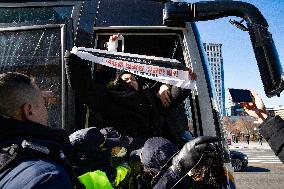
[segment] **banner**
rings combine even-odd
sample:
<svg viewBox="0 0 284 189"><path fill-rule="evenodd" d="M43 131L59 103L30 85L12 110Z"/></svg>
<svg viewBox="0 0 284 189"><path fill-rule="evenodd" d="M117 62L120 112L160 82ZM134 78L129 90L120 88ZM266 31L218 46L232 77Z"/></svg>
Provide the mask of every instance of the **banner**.
<svg viewBox="0 0 284 189"><path fill-rule="evenodd" d="M136 75L157 81L168 84L187 89L193 89L195 86L195 81L191 79L192 70L191 70L182 64L178 61L174 59L134 54L119 52L110 52L106 50L102 50L90 48L78 47L73 47L71 53L77 56L82 59L90 61L94 63L99 64L113 68L127 71Z"/></svg>

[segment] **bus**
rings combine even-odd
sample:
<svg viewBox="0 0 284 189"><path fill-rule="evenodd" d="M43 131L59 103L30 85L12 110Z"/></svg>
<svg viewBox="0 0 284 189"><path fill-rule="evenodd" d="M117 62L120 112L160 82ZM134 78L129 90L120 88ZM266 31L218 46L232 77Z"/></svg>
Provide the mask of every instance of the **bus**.
<svg viewBox="0 0 284 189"><path fill-rule="evenodd" d="M218 144L222 150L224 166L228 171L228 180L233 186L229 151L222 124L220 111L218 106L212 78L203 45L195 22L222 18L228 16L237 16L245 19L250 37L253 46L265 92L267 96L280 95L284 87L284 79L282 70L272 37L268 30L268 25L265 19L256 7L248 3L230 1L186 2L173 2L169 0L56 0L46 1L36 0L16 0L12 2L0 1L0 73L15 71L35 77L36 82L42 91L48 94L46 100L49 115L48 126L65 129L69 133L86 127L88 109L82 104L68 84L64 59L65 50L71 50L74 46L98 49L105 49L104 45L112 35L121 34L124 39L124 52L130 54L161 57L169 59L177 60L185 67L192 69L197 75L196 86L190 92L184 103L187 116L189 130L193 137L204 136L218 136L223 140ZM110 80L115 77L116 71L109 71L107 76ZM94 65L93 75L96 75L98 65Z"/></svg>

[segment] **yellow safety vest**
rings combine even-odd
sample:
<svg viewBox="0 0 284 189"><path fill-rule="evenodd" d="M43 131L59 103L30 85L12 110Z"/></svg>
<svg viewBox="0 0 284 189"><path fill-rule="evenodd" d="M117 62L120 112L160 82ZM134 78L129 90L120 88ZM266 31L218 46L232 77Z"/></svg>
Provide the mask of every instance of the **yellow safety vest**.
<svg viewBox="0 0 284 189"><path fill-rule="evenodd" d="M126 176L128 172L128 171L125 167L121 166L118 166L116 169L117 174L116 177L115 182L115 186L119 186L117 185L122 181L123 181Z"/></svg>
<svg viewBox="0 0 284 189"><path fill-rule="evenodd" d="M98 170L93 172L88 172L78 177L81 182L86 188L87 189L115 189L112 186L111 182L109 180L106 175L103 171Z"/></svg>
<svg viewBox="0 0 284 189"><path fill-rule="evenodd" d="M88 172L78 177L82 184L84 184L85 188L88 189L114 189L111 183L104 172L99 170L92 172ZM116 169L117 173L115 181L115 186L119 186L118 185L126 176L128 172L128 171L125 167L121 166L118 166Z"/></svg>

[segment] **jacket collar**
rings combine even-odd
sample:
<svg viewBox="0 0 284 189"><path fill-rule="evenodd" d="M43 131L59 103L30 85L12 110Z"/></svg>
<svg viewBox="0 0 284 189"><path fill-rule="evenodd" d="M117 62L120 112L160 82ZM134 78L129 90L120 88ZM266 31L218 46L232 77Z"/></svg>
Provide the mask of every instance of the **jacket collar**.
<svg viewBox="0 0 284 189"><path fill-rule="evenodd" d="M64 130L51 128L40 124L28 121L22 121L16 120L10 117L5 116L0 114L0 140L9 140L15 138L25 138L30 139L45 140L62 144L68 144L69 140L67 134Z"/></svg>

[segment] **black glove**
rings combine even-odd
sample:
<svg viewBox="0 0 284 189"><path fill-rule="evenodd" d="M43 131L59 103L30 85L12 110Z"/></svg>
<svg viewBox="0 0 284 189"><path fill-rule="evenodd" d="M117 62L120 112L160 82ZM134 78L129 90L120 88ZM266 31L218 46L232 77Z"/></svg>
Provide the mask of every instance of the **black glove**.
<svg viewBox="0 0 284 189"><path fill-rule="evenodd" d="M91 86L91 70L89 66L88 65L89 61L84 60L73 54L66 50L64 58L66 63L66 70L69 86L70 84L71 88L77 92L78 90L80 93L84 93L84 91L89 89Z"/></svg>
<svg viewBox="0 0 284 189"><path fill-rule="evenodd" d="M211 152L214 152L214 146L210 143L219 141L219 137L206 136L202 136L197 138L196 138L185 144L178 154L174 157L173 156L172 164L172 168L174 172L181 176L182 176L191 170L198 162L203 154L208 154L209 156Z"/></svg>

